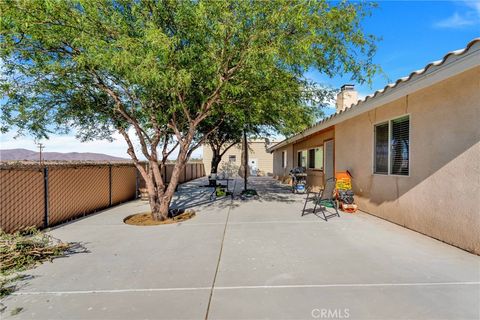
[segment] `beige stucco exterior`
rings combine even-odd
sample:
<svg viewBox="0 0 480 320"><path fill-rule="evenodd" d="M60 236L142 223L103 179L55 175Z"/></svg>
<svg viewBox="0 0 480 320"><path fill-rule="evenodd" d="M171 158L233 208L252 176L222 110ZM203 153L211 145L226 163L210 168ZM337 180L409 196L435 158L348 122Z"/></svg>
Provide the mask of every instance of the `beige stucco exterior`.
<svg viewBox="0 0 480 320"><path fill-rule="evenodd" d="M480 67L473 69L361 115L341 123L335 126L336 150L336 170L350 170L353 176L353 185L357 203L362 210L475 253L480 254ZM406 114L410 114L410 176L389 176L373 174L373 124Z"/></svg>
<svg viewBox="0 0 480 320"><path fill-rule="evenodd" d="M297 153L304 150L308 152L308 150L316 147L323 146L325 141L334 140L334 131L333 127L304 138L304 139L286 146L273 152L274 170L274 176L283 181L287 181L287 178L291 169L298 166L297 161ZM313 169L307 168L307 186L322 186L324 181L323 170ZM287 156L286 166L282 169L282 152L286 152Z"/></svg>
<svg viewBox="0 0 480 320"><path fill-rule="evenodd" d="M329 138L335 138L335 171L349 170L353 176L352 181L356 202L361 210L480 255L480 67L473 68L402 97L334 125L334 129L307 137L274 150L274 175L279 177L288 173L295 158L296 151L306 147L314 146ZM410 115L410 176L394 176L373 174L373 159L374 125L406 114ZM311 184L322 184L321 172L308 172L311 177L307 181ZM289 162L286 168L281 168L281 152L287 150Z"/></svg>
<svg viewBox="0 0 480 320"><path fill-rule="evenodd" d="M257 165L260 175L273 175L273 158L272 154L266 151L266 145L264 140L249 141L249 160L257 159ZM230 156L235 156L234 164L240 168L241 164L242 144L237 144L229 149L222 158L218 168L221 169L222 165L229 161ZM203 145L203 162L205 167L205 171L208 175L211 171L211 162L213 155L211 148L207 145Z"/></svg>

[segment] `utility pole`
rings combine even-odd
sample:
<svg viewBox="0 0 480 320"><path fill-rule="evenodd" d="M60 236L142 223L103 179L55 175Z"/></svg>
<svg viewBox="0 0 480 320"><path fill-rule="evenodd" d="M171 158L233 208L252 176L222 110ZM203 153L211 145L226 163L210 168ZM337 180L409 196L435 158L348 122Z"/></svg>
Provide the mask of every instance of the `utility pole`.
<svg viewBox="0 0 480 320"><path fill-rule="evenodd" d="M246 130L245 128L243 133L244 147L244 189L245 193L247 189L247 184L248 178L247 178L249 166L248 161L248 144Z"/></svg>
<svg viewBox="0 0 480 320"><path fill-rule="evenodd" d="M42 156L42 151L45 147L42 143L38 143L39 153L39 163L41 166L43 161Z"/></svg>

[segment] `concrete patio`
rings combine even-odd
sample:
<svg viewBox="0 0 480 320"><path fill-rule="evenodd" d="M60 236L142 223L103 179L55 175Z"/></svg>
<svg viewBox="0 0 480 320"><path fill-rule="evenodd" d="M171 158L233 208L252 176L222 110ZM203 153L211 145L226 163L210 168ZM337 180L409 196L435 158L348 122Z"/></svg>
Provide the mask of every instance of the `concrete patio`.
<svg viewBox="0 0 480 320"><path fill-rule="evenodd" d="M207 201L211 189L199 187L206 182L201 179L182 185L173 204L181 206L194 206L198 215L190 221L170 225L143 227L124 225L122 219L128 215L148 210L148 205L140 201L134 201L55 228L50 233L59 239L80 243L87 251L46 263L27 273L34 277L22 283L18 291L2 301L8 308L0 317L4 319L252 319L260 318L281 319L480 319L480 257L364 213L343 214L326 222L313 215L300 216L304 195L294 195L270 178L254 178L250 183L260 191L260 199L247 201L223 199L213 202ZM12 317L9 312L17 307L24 309Z"/></svg>

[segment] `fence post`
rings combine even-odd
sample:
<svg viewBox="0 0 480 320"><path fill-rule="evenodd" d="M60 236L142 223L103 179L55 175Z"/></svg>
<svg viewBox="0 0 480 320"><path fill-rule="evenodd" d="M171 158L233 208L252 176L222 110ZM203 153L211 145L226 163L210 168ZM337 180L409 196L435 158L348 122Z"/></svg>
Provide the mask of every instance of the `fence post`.
<svg viewBox="0 0 480 320"><path fill-rule="evenodd" d="M186 182L187 178L187 168L188 164L186 164L184 168L184 181L182 182Z"/></svg>
<svg viewBox="0 0 480 320"><path fill-rule="evenodd" d="M44 180L44 228L47 228L49 225L49 190L48 181L49 183L48 174L48 168L46 165L43 170Z"/></svg>
<svg viewBox="0 0 480 320"><path fill-rule="evenodd" d="M112 166L113 165L109 164L109 206L112 206Z"/></svg>

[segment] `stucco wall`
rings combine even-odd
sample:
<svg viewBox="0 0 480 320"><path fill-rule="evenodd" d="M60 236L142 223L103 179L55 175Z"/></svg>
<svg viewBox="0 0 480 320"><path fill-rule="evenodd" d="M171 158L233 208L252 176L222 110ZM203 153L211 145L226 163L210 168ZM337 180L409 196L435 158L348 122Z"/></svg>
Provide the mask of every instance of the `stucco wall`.
<svg viewBox="0 0 480 320"><path fill-rule="evenodd" d="M289 172L293 167L297 167L297 153L298 151L311 149L319 146L323 146L324 141L334 139L334 129L330 128L305 138L294 144L290 144L282 148L275 150L273 154L274 162L274 176L281 180L288 176ZM312 186L323 186L323 170L309 169L307 167L307 185ZM286 168L282 168L282 151L287 151L287 164Z"/></svg>
<svg viewBox="0 0 480 320"><path fill-rule="evenodd" d="M263 141L249 142L249 159L257 159L257 165L259 170L263 173L267 175L272 175L273 171L273 156L266 151L265 142ZM235 155L236 157L235 165L239 167L241 166L241 150L242 152L241 144L237 144L228 150L222 158L222 160L218 166L219 171L224 163L229 161L229 155ZM203 147L203 161L207 175L211 173L211 162L213 154L211 148L205 144Z"/></svg>
<svg viewBox="0 0 480 320"><path fill-rule="evenodd" d="M480 68L478 67L422 90L335 126L336 170L351 170L353 177L353 186L360 209L367 212L475 253L480 254ZM406 114L410 114L411 129L410 152L410 176L386 176L373 174L373 127L376 123Z"/></svg>
<svg viewBox="0 0 480 320"><path fill-rule="evenodd" d="M327 140L332 140L335 136L334 130L335 129L331 128L315 134L294 144L293 148L295 160L295 166L297 166L296 162L297 156L296 156L298 151L311 149L319 146L323 146L323 143ZM323 170L311 169L307 168L307 186L323 186Z"/></svg>
<svg viewBox="0 0 480 320"><path fill-rule="evenodd" d="M288 176L290 171L294 166L293 144L284 147L276 150L273 153L273 171L274 177L281 180ZM286 163L285 167L282 167L282 152L286 152Z"/></svg>

